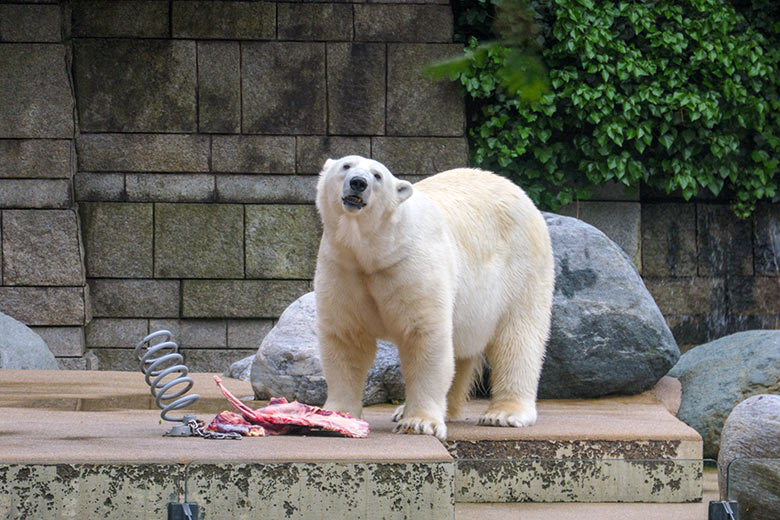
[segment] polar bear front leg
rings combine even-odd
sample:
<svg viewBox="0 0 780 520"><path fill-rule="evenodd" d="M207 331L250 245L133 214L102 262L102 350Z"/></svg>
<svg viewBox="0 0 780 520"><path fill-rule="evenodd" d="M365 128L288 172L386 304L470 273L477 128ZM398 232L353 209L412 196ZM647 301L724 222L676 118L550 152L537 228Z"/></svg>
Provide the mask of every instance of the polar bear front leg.
<svg viewBox="0 0 780 520"><path fill-rule="evenodd" d="M406 403L394 413L394 420L399 421L393 431L402 433L435 435L439 440L445 440L447 433L445 422L447 403L447 392L453 379L454 369L454 358L451 336L443 331L438 333L414 338L399 345L399 356L406 385Z"/></svg>
<svg viewBox="0 0 780 520"><path fill-rule="evenodd" d="M327 400L322 408L347 413L357 418L362 417L362 406L363 392L368 372L376 356L377 345L375 339L363 334L358 335L352 334L348 340L334 333L321 333L319 339L322 365L328 388Z"/></svg>

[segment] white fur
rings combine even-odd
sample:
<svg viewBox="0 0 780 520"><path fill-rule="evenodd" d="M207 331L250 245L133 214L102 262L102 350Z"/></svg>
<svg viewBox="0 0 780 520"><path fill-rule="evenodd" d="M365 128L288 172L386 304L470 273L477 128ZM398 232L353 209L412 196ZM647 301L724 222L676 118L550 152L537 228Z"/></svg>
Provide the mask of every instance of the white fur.
<svg viewBox="0 0 780 520"><path fill-rule="evenodd" d="M454 418L460 413L485 354L492 368L492 400L480 423L507 426L526 426L536 423L536 393L549 330L555 267L545 220L524 192L505 178L481 170L459 169L443 172L412 185L393 176L381 163L355 155L327 161L320 175L316 202L324 227L315 277L319 339L323 367L329 390L325 407L361 416L363 384L376 353L376 338L396 343L406 384L406 403L396 411L397 431L432 434L446 439L445 417ZM345 209L341 199L349 176L356 173L369 180L365 207L358 211Z"/></svg>

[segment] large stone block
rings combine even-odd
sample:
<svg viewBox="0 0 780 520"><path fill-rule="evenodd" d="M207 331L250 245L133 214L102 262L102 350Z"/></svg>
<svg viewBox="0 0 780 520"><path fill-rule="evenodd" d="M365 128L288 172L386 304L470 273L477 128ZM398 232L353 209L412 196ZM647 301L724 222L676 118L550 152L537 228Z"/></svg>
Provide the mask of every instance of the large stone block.
<svg viewBox="0 0 780 520"><path fill-rule="evenodd" d="M311 205L262 205L246 207L246 271L248 277L268 279L313 279L321 233L321 222L315 207Z"/></svg>
<svg viewBox="0 0 780 520"><path fill-rule="evenodd" d="M199 372L216 372L224 369L236 360L252 355L254 351L250 349L203 349L183 348L182 353L184 358L184 362L190 371Z"/></svg>
<svg viewBox="0 0 780 520"><path fill-rule="evenodd" d="M235 349L251 349L255 352L264 338L270 331L273 327L273 320L267 319L263 320L228 320L228 347Z"/></svg>
<svg viewBox="0 0 780 520"><path fill-rule="evenodd" d="M91 279L89 284L94 316L100 318L159 318L178 317L180 309L180 282L176 280L125 280Z"/></svg>
<svg viewBox="0 0 780 520"><path fill-rule="evenodd" d="M698 277L678 278L663 278L645 277L644 282L663 314L694 315L709 314L724 296L724 285L722 279Z"/></svg>
<svg viewBox="0 0 780 520"><path fill-rule="evenodd" d="M717 276L726 274L737 275L753 275L752 232L750 220L739 220L727 205L713 204L697 204L697 226L698 272L699 276Z"/></svg>
<svg viewBox="0 0 780 520"><path fill-rule="evenodd" d="M732 277L727 279L728 311L733 314L745 314L750 315L754 314L775 315L780 314L780 278L776 277Z"/></svg>
<svg viewBox="0 0 780 520"><path fill-rule="evenodd" d="M89 348L98 347L104 347L117 348L121 347L130 348L134 348L149 332L148 320L144 319L102 319L98 318L93 320L85 327L85 338L86 344Z"/></svg>
<svg viewBox="0 0 780 520"><path fill-rule="evenodd" d="M277 318L291 302L311 290L311 283L307 281L261 280L183 280L183 317L188 318Z"/></svg>
<svg viewBox="0 0 780 520"><path fill-rule="evenodd" d="M20 322L0 312L0 369L51 370L57 369L57 364L54 356L44 339L37 333Z"/></svg>
<svg viewBox="0 0 780 520"><path fill-rule="evenodd" d="M201 135L103 134L82 134L77 140L79 171L113 172L209 172L209 159L210 137Z"/></svg>
<svg viewBox="0 0 780 520"><path fill-rule="evenodd" d="M198 45L198 126L199 132L218 133L239 133L241 128L240 69L240 47L238 42L206 42L200 41Z"/></svg>
<svg viewBox="0 0 780 520"><path fill-rule="evenodd" d="M26 208L49 209L64 209L71 207L71 184L69 180L59 179L0 179L0 208Z"/></svg>
<svg viewBox="0 0 780 520"><path fill-rule="evenodd" d="M67 325L78 326L83 325L85 321L85 307L84 290L80 287L16 287L6 286L0 288L0 311L30 326L48 326Z"/></svg>
<svg viewBox="0 0 780 520"><path fill-rule="evenodd" d="M392 137L377 137L372 139L372 157L386 165L396 175L420 175L427 176L450 169L468 166L468 146L465 138L414 138Z"/></svg>
<svg viewBox="0 0 780 520"><path fill-rule="evenodd" d="M74 177L74 182L75 200L79 202L86 201L119 201L126 200L125 185L125 175L117 173L104 173L78 172Z"/></svg>
<svg viewBox="0 0 780 520"><path fill-rule="evenodd" d="M3 214L3 234L2 238L4 283L8 285L19 285L72 286L84 284L84 277L77 224L77 217L74 211L68 210L41 211L27 210L5 210Z"/></svg>
<svg viewBox="0 0 780 520"><path fill-rule="evenodd" d="M388 48L387 81L387 134L405 136L462 136L465 130L465 105L454 84L446 80L435 81L425 77L423 71L425 66L433 62L462 53L462 46L443 44L438 45L424 44L389 44Z"/></svg>
<svg viewBox="0 0 780 520"><path fill-rule="evenodd" d="M87 276L92 277L117 278L151 278L153 274L153 204L103 203L82 203L80 207Z"/></svg>
<svg viewBox="0 0 780 520"><path fill-rule="evenodd" d="M193 41L121 39L87 39L74 42L74 71L80 130L87 132L188 132L197 130L196 75L196 45Z"/></svg>
<svg viewBox="0 0 780 520"><path fill-rule="evenodd" d="M214 171L219 172L242 173L271 173L275 174L295 172L295 139L290 136L214 136L212 150L212 165Z"/></svg>
<svg viewBox="0 0 780 520"><path fill-rule="evenodd" d="M326 130L325 46L320 43L301 43L253 42L242 44L242 90L243 132L263 134L324 134Z"/></svg>
<svg viewBox="0 0 780 520"><path fill-rule="evenodd" d="M126 174L125 183L128 201L155 202L203 202L212 201L215 196L215 180L213 175L201 174Z"/></svg>
<svg viewBox="0 0 780 520"><path fill-rule="evenodd" d="M182 348L210 348L225 349L227 345L227 322L223 320L149 320L149 331L168 330L172 332L174 341ZM194 369L190 366L190 370Z"/></svg>
<svg viewBox="0 0 780 520"><path fill-rule="evenodd" d="M0 40L11 42L60 42L62 38L61 34L60 7L56 5L0 5Z"/></svg>
<svg viewBox="0 0 780 520"><path fill-rule="evenodd" d="M41 44L0 44L0 115L0 137L21 138L72 138L74 133L73 112L73 103L66 65L65 47L61 45Z"/></svg>
<svg viewBox="0 0 780 520"><path fill-rule="evenodd" d="M376 4L367 3L355 5L355 41L402 42L452 42L453 36L453 16L451 7L447 5L420 5Z"/></svg>
<svg viewBox="0 0 780 520"><path fill-rule="evenodd" d="M642 253L640 236L641 220L641 205L637 202L601 201L581 201L563 208L559 213L568 216L576 217L600 230L623 249L630 258L637 268L641 270Z"/></svg>
<svg viewBox="0 0 780 520"><path fill-rule="evenodd" d="M383 135L385 131L385 46L380 44L332 43L327 45L328 77L328 89L329 133L347 135Z"/></svg>
<svg viewBox="0 0 780 520"><path fill-rule="evenodd" d="M244 278L244 272L244 211L241 205L167 204L159 203L155 209L155 277L166 278L176 277L187 278Z"/></svg>
<svg viewBox="0 0 780 520"><path fill-rule="evenodd" d="M125 37L148 38L165 38L170 36L169 27L169 2L164 0L73 0L72 5L72 33L74 37Z"/></svg>
<svg viewBox="0 0 780 520"><path fill-rule="evenodd" d="M684 277L695 276L697 272L696 257L696 210L694 204L676 203L644 203L642 207L642 271L644 276L663 277Z"/></svg>
<svg viewBox="0 0 780 520"><path fill-rule="evenodd" d="M0 140L0 178L71 178L71 153L72 145L70 140Z"/></svg>
<svg viewBox="0 0 780 520"><path fill-rule="evenodd" d="M36 327L32 329L44 340L54 356L59 357L78 357L83 355L85 351L84 331L82 327Z"/></svg>
<svg viewBox="0 0 780 520"><path fill-rule="evenodd" d="M780 275L780 204L774 203L759 204L754 214L754 267L757 275L776 276Z"/></svg>
<svg viewBox="0 0 780 520"><path fill-rule="evenodd" d="M285 40L348 41L352 40L353 26L353 10L351 4L323 3L277 3L278 39Z"/></svg>
<svg viewBox="0 0 780 520"><path fill-rule="evenodd" d="M172 10L172 30L174 38L217 39L273 39L275 35L275 3L270 2L174 0Z"/></svg>
<svg viewBox="0 0 780 520"><path fill-rule="evenodd" d="M216 177L217 191L217 200L221 202L266 203L282 204L287 203L313 203L316 195L318 176L268 176L246 175L220 175Z"/></svg>
<svg viewBox="0 0 780 520"><path fill-rule="evenodd" d="M300 174L319 174L326 160L330 158L338 158L348 155L359 155L370 158L371 152L371 142L369 137L309 136L297 136L296 141L296 171Z"/></svg>

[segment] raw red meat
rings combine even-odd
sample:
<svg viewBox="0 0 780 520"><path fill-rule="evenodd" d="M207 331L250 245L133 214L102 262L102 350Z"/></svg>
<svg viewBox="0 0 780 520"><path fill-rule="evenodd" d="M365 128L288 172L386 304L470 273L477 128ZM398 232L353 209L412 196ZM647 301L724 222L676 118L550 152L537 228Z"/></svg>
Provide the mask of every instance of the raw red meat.
<svg viewBox="0 0 780 520"><path fill-rule="evenodd" d="M309 431L326 431L335 432L348 437L363 438L368 436L369 426L367 422L352 417L348 414L319 408L294 401L290 403L284 398L272 398L267 406L254 411L235 397L222 385L222 381L218 376L214 376L216 383L230 403L234 406L249 423L263 427L268 435L277 435L289 433L299 433Z"/></svg>
<svg viewBox="0 0 780 520"><path fill-rule="evenodd" d="M265 436L265 431L261 426L252 424L246 421L241 415L228 411L223 411L215 417L213 421L205 428L208 430L223 433L239 433L244 436L256 437Z"/></svg>

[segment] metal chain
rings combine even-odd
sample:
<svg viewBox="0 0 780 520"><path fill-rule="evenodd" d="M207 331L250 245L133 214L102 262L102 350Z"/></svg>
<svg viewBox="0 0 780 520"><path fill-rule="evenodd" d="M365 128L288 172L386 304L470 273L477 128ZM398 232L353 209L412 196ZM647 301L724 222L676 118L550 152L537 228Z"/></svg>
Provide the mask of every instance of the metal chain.
<svg viewBox="0 0 780 520"><path fill-rule="evenodd" d="M222 440L226 439L235 440L240 440L244 437L241 434L236 432L226 433L217 432L206 430L200 426L196 420L192 420L187 423L193 433L194 436L199 436L205 439L209 439Z"/></svg>

